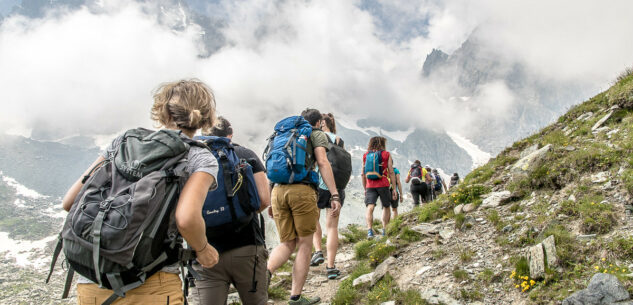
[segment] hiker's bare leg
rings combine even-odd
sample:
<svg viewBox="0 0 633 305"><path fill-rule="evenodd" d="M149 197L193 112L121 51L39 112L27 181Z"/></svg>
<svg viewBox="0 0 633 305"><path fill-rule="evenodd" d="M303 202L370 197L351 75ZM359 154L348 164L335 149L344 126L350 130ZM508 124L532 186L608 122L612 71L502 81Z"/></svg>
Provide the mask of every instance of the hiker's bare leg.
<svg viewBox="0 0 633 305"><path fill-rule="evenodd" d="M316 232L314 233L313 240L313 245L315 249L315 251L322 251L322 247L321 243L322 239L322 230L320 225L320 221L317 221L316 226ZM320 218L320 208L319 210L319 220Z"/></svg>
<svg viewBox="0 0 633 305"><path fill-rule="evenodd" d="M393 208L392 211L392 219L394 219L398 217L398 212L397 208Z"/></svg>
<svg viewBox="0 0 633 305"><path fill-rule="evenodd" d="M383 228L385 231L390 220L391 213L391 209L389 208L383 208L382 219Z"/></svg>
<svg viewBox="0 0 633 305"><path fill-rule="evenodd" d="M335 263L335 257L337 252L338 246L338 230L339 216L332 216L329 211L331 210L327 208L326 215L327 242L326 248L327 246L327 267L333 268Z"/></svg>
<svg viewBox="0 0 633 305"><path fill-rule="evenodd" d="M308 274L310 258L313 236L314 234L308 235L310 236L299 237L297 243L298 249L296 257L294 262L292 276L292 284L291 295L297 295L301 294L304 285Z"/></svg>
<svg viewBox="0 0 633 305"><path fill-rule="evenodd" d="M375 204L368 204L366 210L366 217L367 229L372 229L373 221L373 214L375 206Z"/></svg>
<svg viewBox="0 0 633 305"><path fill-rule="evenodd" d="M285 263L289 260L290 256L294 251L296 247L297 243L297 239L294 240L283 242L273 249L272 253L270 255L267 266L268 270L273 273Z"/></svg>

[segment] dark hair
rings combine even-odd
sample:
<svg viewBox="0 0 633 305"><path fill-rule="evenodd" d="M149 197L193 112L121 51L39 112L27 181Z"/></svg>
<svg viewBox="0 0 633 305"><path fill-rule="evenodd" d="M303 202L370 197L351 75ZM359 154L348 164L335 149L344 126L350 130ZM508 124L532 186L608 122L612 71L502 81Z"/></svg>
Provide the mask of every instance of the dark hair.
<svg viewBox="0 0 633 305"><path fill-rule="evenodd" d="M421 166L421 161L419 160L415 160L414 163L415 164L419 166Z"/></svg>
<svg viewBox="0 0 633 305"><path fill-rule="evenodd" d="M334 117L332 113L327 113L329 114L324 114L323 113L322 118L325 122L327 127L332 133L336 134L336 125Z"/></svg>
<svg viewBox="0 0 633 305"><path fill-rule="evenodd" d="M317 124L321 119L321 114L319 110L307 108L307 109L302 112L301 116L307 120L311 126L316 126Z"/></svg>
<svg viewBox="0 0 633 305"><path fill-rule="evenodd" d="M386 138L379 136L375 136L371 138L370 138L368 146L368 151L375 151L386 150Z"/></svg>
<svg viewBox="0 0 633 305"><path fill-rule="evenodd" d="M222 137L227 137L232 135L233 134L233 130L231 125L229 121L225 118L221 116L216 118L216 122L211 129L209 133L209 135L213 136Z"/></svg>

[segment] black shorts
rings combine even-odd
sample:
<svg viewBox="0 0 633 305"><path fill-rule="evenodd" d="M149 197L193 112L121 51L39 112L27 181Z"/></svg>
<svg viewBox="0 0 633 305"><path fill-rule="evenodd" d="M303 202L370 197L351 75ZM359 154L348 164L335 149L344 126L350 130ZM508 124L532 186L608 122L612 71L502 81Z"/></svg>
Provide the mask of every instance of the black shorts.
<svg viewBox="0 0 633 305"><path fill-rule="evenodd" d="M392 201L392 195L389 187L380 187L378 188L367 188L365 194L365 202L366 206L371 204L375 205L379 197L383 208L390 208Z"/></svg>
<svg viewBox="0 0 633 305"><path fill-rule="evenodd" d="M331 208L330 200L331 196L331 194L329 190L325 190L320 188L318 188L318 196L317 205L319 209ZM342 207L345 199L345 191L343 190L338 190L338 191L340 198L341 207Z"/></svg>
<svg viewBox="0 0 633 305"><path fill-rule="evenodd" d="M397 195L396 199L391 201L391 208L398 208L399 205L400 195L397 191L396 194Z"/></svg>

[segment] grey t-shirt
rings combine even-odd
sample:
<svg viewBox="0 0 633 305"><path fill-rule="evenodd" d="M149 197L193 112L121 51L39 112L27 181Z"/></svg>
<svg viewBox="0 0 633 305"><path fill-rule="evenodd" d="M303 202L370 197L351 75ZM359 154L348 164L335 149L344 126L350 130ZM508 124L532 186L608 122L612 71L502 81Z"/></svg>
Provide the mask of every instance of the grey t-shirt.
<svg viewBox="0 0 633 305"><path fill-rule="evenodd" d="M195 146L191 146L189 150L187 158L188 162L186 170L189 177L196 172L205 172L214 177L214 184L211 186L210 191L217 189L217 181L216 179L218 171L218 164L217 160L209 150ZM120 135L112 141L112 142L105 150L101 151L100 156L106 158L111 154L114 153L123 140L123 135ZM179 273L178 267L177 265L165 266L161 271L173 273ZM93 283L92 281L80 275L78 277L77 283L83 284L88 283ZM181 134L181 137L186 137L185 135Z"/></svg>

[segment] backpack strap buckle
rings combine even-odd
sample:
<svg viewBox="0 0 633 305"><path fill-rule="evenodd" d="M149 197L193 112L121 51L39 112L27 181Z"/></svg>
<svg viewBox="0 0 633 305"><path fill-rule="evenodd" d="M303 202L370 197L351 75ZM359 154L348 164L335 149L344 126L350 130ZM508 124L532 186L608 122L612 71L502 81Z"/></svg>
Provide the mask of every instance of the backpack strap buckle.
<svg viewBox="0 0 633 305"><path fill-rule="evenodd" d="M99 203L99 210L102 211L107 212L110 210L112 202L115 199L112 197L108 197L107 199Z"/></svg>

